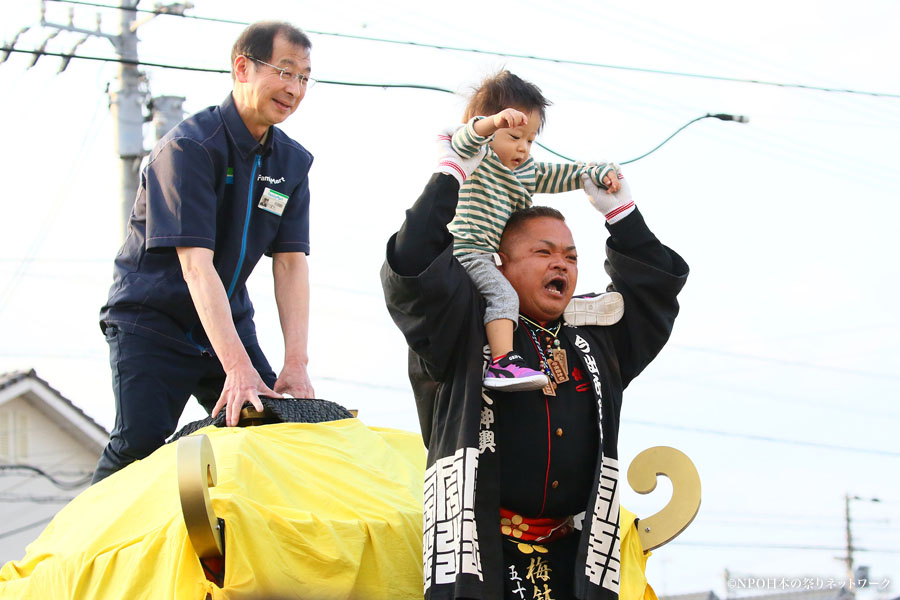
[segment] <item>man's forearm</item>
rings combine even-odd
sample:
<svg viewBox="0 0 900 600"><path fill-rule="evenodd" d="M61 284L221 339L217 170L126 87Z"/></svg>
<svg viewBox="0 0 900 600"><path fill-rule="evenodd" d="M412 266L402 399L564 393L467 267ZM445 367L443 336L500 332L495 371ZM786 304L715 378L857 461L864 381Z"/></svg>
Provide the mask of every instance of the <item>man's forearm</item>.
<svg viewBox="0 0 900 600"><path fill-rule="evenodd" d="M309 300L310 296L308 265L306 255L302 253L278 253L273 256L273 272L276 301L285 344L285 365L306 367L308 361Z"/></svg>
<svg viewBox="0 0 900 600"><path fill-rule="evenodd" d="M226 372L240 365L252 365L234 326L229 302L223 285L213 265L212 258L213 252L204 248L178 248L178 256L182 266L183 275L202 325L223 368Z"/></svg>
<svg viewBox="0 0 900 600"><path fill-rule="evenodd" d="M664 271L669 272L674 268L670 251L660 243L658 239L647 226L641 213L636 209L624 219L612 225L607 225L610 236L607 240L607 247L647 264Z"/></svg>

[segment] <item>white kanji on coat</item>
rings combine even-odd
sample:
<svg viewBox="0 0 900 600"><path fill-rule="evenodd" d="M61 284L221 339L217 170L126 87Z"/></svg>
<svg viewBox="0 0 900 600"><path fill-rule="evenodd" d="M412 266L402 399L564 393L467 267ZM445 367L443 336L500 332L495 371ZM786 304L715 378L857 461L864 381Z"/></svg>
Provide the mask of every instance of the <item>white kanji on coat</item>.
<svg viewBox="0 0 900 600"><path fill-rule="evenodd" d="M474 511L478 450L472 447L461 448L453 455L439 459L425 472L423 530L424 577L424 589L428 590L433 584L453 583L460 574L470 574L482 579L478 538Z"/></svg>
<svg viewBox="0 0 900 600"><path fill-rule="evenodd" d="M480 427L486 429L490 429L492 424L494 423L494 415L492 410L487 407L483 407L481 413Z"/></svg>
<svg viewBox="0 0 900 600"><path fill-rule="evenodd" d="M490 430L481 430L479 433L479 454L482 454L485 450L489 450L492 452L496 452L496 445L494 431Z"/></svg>

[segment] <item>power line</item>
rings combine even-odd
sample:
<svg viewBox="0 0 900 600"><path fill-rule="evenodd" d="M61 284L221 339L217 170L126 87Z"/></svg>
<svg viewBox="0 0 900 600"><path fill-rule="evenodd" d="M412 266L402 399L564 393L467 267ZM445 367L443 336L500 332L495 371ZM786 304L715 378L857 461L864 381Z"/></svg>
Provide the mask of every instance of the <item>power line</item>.
<svg viewBox="0 0 900 600"><path fill-rule="evenodd" d="M23 50L10 47L0 47L0 51L17 52L40 56L44 55L58 57L68 60L75 58L97 61L119 63L140 66L146 66L178 70L183 70L221 74L230 73L230 70L176 65L120 58L103 57L58 53L41 50ZM396 88L432 91L456 95L454 91L446 88L422 84L368 83L321 79L316 79L317 83L332 85L389 89ZM746 122L745 117L737 117L733 115L707 114L693 119L682 126L651 150L631 159L619 162L623 165L633 163L653 153L690 125L702 119L713 118ZM571 162L577 161L550 148L535 140L536 145L556 156Z"/></svg>
<svg viewBox="0 0 900 600"><path fill-rule="evenodd" d="M669 382L675 382L682 385L696 387L706 390L722 391L732 394L747 396L754 399L780 403L787 401L796 406L802 405L814 407L818 410L827 410L839 412L849 412L856 416L868 416L900 419L900 412L893 412L861 408L857 405L852 405L830 402L767 389L763 390L735 384L725 384L714 381L705 380L699 381L695 379L699 376L695 374L691 376L685 375L669 375L660 377L658 381ZM705 370L703 375L709 375Z"/></svg>
<svg viewBox="0 0 900 600"><path fill-rule="evenodd" d="M373 389L377 389L408 394L412 392L412 388L404 388L399 386L395 386L383 384L376 384L368 382L349 380L349 379L326 376L316 376L315 379L329 382Z"/></svg>
<svg viewBox="0 0 900 600"><path fill-rule="evenodd" d="M677 541L670 542L673 545L721 548L756 549L799 550L829 551L834 552L840 552L846 549L841 547L809 545L775 544L737 543L715 542L707 542ZM900 550L896 549L872 549L858 548L854 547L854 551L865 552L888 554L900 554Z"/></svg>
<svg viewBox="0 0 900 600"><path fill-rule="evenodd" d="M45 524L49 522L54 518L51 516L29 524L22 526L21 527L3 532L0 532L0 539L6 538L28 530L41 525Z"/></svg>
<svg viewBox="0 0 900 600"><path fill-rule="evenodd" d="M700 433L752 440L825 449L885 456L900 457L900 452L835 445L823 443L781 438L752 434L747 434L692 427L683 426L631 419L621 419L625 423L631 423L641 425L679 430L683 431Z"/></svg>
<svg viewBox="0 0 900 600"><path fill-rule="evenodd" d="M705 516L713 516L739 518L754 518L756 517L768 519L775 517L780 520L806 520L819 521L840 520L842 523L845 517L841 514L793 514L780 512L776 513L768 513L741 511L737 512L730 511L709 510L703 510ZM879 504L890 503L896 503L896 501L880 499ZM874 521L878 519L862 519L860 521ZM854 518L854 522L859 521Z"/></svg>
<svg viewBox="0 0 900 600"><path fill-rule="evenodd" d="M75 498L74 497L62 496L46 496L24 495L20 496L12 494L0 494L0 502L7 503L20 503L25 502L39 504L66 504Z"/></svg>
<svg viewBox="0 0 900 600"><path fill-rule="evenodd" d="M801 367L809 369L822 370L832 373L836 373L893 380L900 380L900 375L894 374L860 370L805 362L774 357L754 355L680 344L673 344L673 346L684 350L734 358L738 358L773 363L783 366Z"/></svg>
<svg viewBox="0 0 900 600"><path fill-rule="evenodd" d="M88 60L117 63L139 66L147 66L190 71L214 73L218 74L227 73L231 70L187 66L183 65L175 65L120 58L102 57L83 55L77 55L70 53L61 53L42 50L26 50L9 47L0 47L0 51L21 53L39 56L48 56L59 57L65 59L70 59L74 58Z"/></svg>
<svg viewBox="0 0 900 600"><path fill-rule="evenodd" d="M806 90L890 98L900 98L900 94L818 86L796 83L780 82L656 69L556 58L455 46L410 41L305 29L306 33L362 41L477 54L585 67L618 70L648 74L740 83ZM155 10L133 9L74 0L49 0L55 2L84 5L99 8L129 10L159 15L164 15L220 23L247 26L249 22L191 15L186 15L180 12L166 12L164 8Z"/></svg>
<svg viewBox="0 0 900 600"><path fill-rule="evenodd" d="M825 529L839 529L843 531L846 523L837 520L827 523L810 523L784 522L774 517L772 519L760 520L750 520L742 521L729 518L703 518L702 523L707 524L714 524L718 527L747 528L771 527L775 526L779 529L806 530L812 529L818 531ZM884 520L877 520L871 519L862 527L857 520L853 519L854 528L865 529L864 535L870 536L874 533L900 531L900 527L888 525Z"/></svg>
<svg viewBox="0 0 900 600"><path fill-rule="evenodd" d="M140 66L154 67L168 69L219 74L230 74L230 69L199 67L187 66L111 57L105 57L53 52L42 50L30 50L5 47L0 47L0 51L12 52L42 56L49 56L67 59L80 59ZM323 84L359 87L392 88L416 89L453 94L457 93L449 89L435 86L419 84L375 83L354 82L320 79L316 79L316 82Z"/></svg>
<svg viewBox="0 0 900 600"><path fill-rule="evenodd" d="M0 314L4 311L8 302L13 296L17 287L25 276L33 260L48 234L51 225L55 219L61 208L63 199L68 195L64 192L55 194L49 210L41 221L37 236L28 249L26 255L19 263L11 279L0 297ZM93 127L101 113L100 108L101 104L97 104L93 115L83 137L77 156L83 159L87 148L92 141L92 133L95 137L99 129ZM71 175L79 163L75 161L70 165L68 174ZM71 187L67 187L67 192L71 194ZM71 177L66 177L63 181L68 181Z"/></svg>
<svg viewBox="0 0 900 600"><path fill-rule="evenodd" d="M46 1L53 2L116 10L125 10L131 12L169 16L176 16L196 20L220 23L247 26L249 22L210 17L183 14L179 12L168 12L167 7L163 6L153 10L109 5L78 0L48 0Z"/></svg>
<svg viewBox="0 0 900 600"><path fill-rule="evenodd" d="M12 465L0 465L0 471L28 471L36 474L48 480L55 486L64 490L73 490L90 483L93 473L92 471L80 479L72 481L62 481L57 479L40 468L32 465L20 464Z"/></svg>

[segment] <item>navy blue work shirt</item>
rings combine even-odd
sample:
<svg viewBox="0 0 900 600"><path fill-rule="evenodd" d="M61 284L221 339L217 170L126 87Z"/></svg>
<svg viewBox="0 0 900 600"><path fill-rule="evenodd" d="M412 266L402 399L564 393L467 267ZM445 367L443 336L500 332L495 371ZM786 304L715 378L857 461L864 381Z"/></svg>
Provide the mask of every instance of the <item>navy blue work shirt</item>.
<svg viewBox="0 0 900 600"><path fill-rule="evenodd" d="M286 252L309 252L309 198L308 173L314 157L304 148L273 125L261 145L249 132L230 94L220 106L212 106L184 120L156 144L143 171L125 242L115 260L114 281L99 317L102 330L111 324L126 332L147 336L181 352L214 354L193 303L176 252L176 247L203 247L214 251L213 263L227 293L236 330L244 344L256 343L253 308L244 283L263 254ZM286 201L280 216L278 206Z"/></svg>

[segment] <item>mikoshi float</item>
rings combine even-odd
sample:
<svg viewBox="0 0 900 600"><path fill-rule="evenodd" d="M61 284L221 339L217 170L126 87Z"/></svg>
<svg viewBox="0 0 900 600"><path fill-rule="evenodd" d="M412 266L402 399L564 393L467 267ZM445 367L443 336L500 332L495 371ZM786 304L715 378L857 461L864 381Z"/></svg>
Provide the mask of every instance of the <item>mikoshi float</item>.
<svg viewBox="0 0 900 600"><path fill-rule="evenodd" d="M198 599L404 600L422 597L422 489L426 456L420 434L368 426L337 404L321 400L265 400L265 415L245 408L241 424L259 424L253 427L219 428L209 419L186 429L177 440L82 492L56 515L21 560L8 562L0 570L0 598L74 598L85 600L117 598ZM628 471L629 482L640 494L653 491L658 473L668 475L673 483L673 498L659 514L640 520L623 508L621 600L654 600L656 596L643 574L649 550L665 543L688 525L698 510L700 487L696 471L688 458L673 448L656 447L639 454Z"/></svg>

